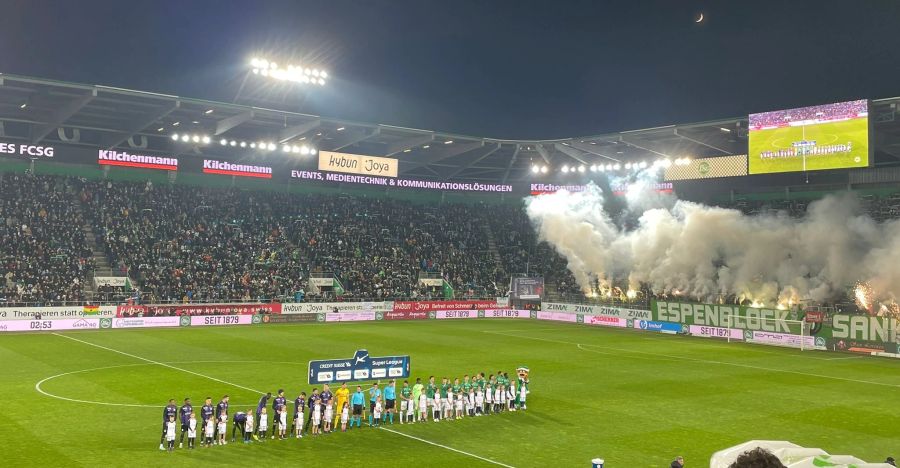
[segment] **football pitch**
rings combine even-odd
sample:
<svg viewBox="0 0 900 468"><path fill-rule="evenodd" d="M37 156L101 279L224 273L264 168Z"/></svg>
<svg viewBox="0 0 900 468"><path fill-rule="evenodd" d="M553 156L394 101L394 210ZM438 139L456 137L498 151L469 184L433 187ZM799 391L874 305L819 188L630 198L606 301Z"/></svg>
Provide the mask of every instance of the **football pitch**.
<svg viewBox="0 0 900 468"><path fill-rule="evenodd" d="M876 461L897 452L900 421L900 361L845 354L794 350L634 331L538 321L480 319L447 321L256 325L252 326L36 333L0 336L0 393L5 404L2 421L3 466L201 466L205 465L270 466L589 466L591 458L602 457L610 467L666 467L675 455L684 455L688 466L705 467L712 452L752 439L783 440ZM261 392L285 388L289 403L301 391L312 391L305 378L309 359L349 358L360 347L377 356L410 354L413 377L460 377L477 372L514 371L519 364L531 367L528 410L460 420L354 429L346 433L165 452L158 450L163 405L170 399L191 398L197 412L207 395L217 402L223 394L231 395L231 413L255 407Z"/></svg>
<svg viewBox="0 0 900 468"><path fill-rule="evenodd" d="M757 174L804 171L804 158L798 156L787 158L761 159L760 154L765 151L789 150L794 142L814 140L819 147L850 143L853 150L849 153L838 153L826 155L810 155L806 157L806 170L818 170L861 167L869 167L868 117L863 117L849 120L811 125L750 131L749 150L749 173Z"/></svg>

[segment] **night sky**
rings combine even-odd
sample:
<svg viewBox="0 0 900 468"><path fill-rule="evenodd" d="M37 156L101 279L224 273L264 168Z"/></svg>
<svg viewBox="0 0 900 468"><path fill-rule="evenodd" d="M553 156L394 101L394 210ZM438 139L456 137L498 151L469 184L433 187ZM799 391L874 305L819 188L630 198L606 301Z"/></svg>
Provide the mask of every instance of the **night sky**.
<svg viewBox="0 0 900 468"><path fill-rule="evenodd" d="M560 138L738 116L748 113L859 98L900 96L900 0L792 1L545 1L513 0L322 1L0 0L0 72L230 101L253 54L323 64L333 77L327 87L305 92L299 85L291 88L298 96L282 108L332 117L500 138ZM693 22L702 11L706 21Z"/></svg>

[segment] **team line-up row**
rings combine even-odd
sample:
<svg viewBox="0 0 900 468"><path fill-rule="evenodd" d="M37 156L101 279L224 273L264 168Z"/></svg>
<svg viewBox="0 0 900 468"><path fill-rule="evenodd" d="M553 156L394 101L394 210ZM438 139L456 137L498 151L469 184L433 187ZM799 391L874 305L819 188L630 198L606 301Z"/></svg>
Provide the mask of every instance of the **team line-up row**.
<svg viewBox="0 0 900 468"><path fill-rule="evenodd" d="M393 424L396 413L400 424L433 421L460 419L505 411L525 410L529 382L526 370L514 381L504 372L486 377L484 373L454 379L442 378L439 385L432 375L424 385L419 377L412 386L405 379L399 393L399 412L397 407L398 391L394 380L390 380L383 390L376 381L365 393L360 385L352 395L346 383L332 393L328 384L324 384L321 392L315 387L309 396L301 391L294 401L294 410L288 430L288 407L283 388L273 397L270 391L261 397L255 410L239 411L232 416L231 442L240 434L244 443L265 439L268 432L271 439L302 438L304 433L315 435L332 433L339 423L342 433L355 426L360 428L365 413L368 417L368 426L377 427L383 423ZM199 412L199 421L189 398L185 398L180 409L171 398L163 411L163 425L159 449L173 451L180 424L179 448L184 448L184 439L188 438L188 448L193 449L197 444L198 432L203 446L225 445L229 410L229 396L225 394L214 408L211 397L207 397ZM271 420L268 400L272 400Z"/></svg>

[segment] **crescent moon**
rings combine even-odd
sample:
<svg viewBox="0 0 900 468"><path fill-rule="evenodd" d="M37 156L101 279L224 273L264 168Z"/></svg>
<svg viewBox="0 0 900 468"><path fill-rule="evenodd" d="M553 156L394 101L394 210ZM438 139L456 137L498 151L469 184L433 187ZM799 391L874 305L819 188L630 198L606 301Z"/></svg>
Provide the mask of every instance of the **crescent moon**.
<svg viewBox="0 0 900 468"><path fill-rule="evenodd" d="M701 13L698 19L695 20L695 23L699 23L703 21L704 19L704 15L701 11Z"/></svg>

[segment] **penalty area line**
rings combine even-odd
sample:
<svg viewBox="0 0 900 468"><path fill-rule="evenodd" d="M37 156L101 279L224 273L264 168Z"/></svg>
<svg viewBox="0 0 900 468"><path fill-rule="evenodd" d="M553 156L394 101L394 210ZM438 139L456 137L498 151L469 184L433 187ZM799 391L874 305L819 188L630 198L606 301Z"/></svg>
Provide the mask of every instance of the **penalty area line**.
<svg viewBox="0 0 900 468"><path fill-rule="evenodd" d="M217 378L168 364L146 358L111 348L86 341L55 332L51 334L64 338L101 349L116 353L136 359L164 367L183 372L211 380L227 385L246 390L260 394L266 393L265 392L223 380Z"/></svg>
<svg viewBox="0 0 900 468"><path fill-rule="evenodd" d="M496 465L508 468L514 468L516 467L487 458L451 447L433 442L401 432L383 427L379 427L379 429L395 434L415 440L434 446L455 452L487 462Z"/></svg>

